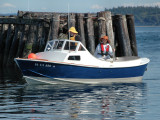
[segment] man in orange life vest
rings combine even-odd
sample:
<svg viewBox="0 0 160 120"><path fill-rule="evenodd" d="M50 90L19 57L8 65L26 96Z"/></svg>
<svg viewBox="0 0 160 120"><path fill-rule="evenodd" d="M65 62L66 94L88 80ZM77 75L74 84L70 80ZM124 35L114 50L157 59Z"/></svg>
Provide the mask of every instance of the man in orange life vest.
<svg viewBox="0 0 160 120"><path fill-rule="evenodd" d="M94 54L94 56L100 59L109 59L113 57L113 52L112 48L109 43L110 43L109 38L108 40L108 36L104 36L100 38L100 44L97 45L96 50Z"/></svg>

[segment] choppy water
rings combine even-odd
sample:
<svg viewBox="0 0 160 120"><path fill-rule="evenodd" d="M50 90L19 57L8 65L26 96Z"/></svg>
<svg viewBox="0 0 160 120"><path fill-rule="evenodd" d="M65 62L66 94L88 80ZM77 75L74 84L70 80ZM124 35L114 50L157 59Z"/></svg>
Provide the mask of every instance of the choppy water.
<svg viewBox="0 0 160 120"><path fill-rule="evenodd" d="M139 120L160 120L160 114L159 112L160 108L160 64L160 28L156 27L144 27L137 27L136 31L139 56L144 57L148 57L151 61L149 65L148 64L148 69L144 76L143 82L134 84L130 83L124 84L114 84L91 86L79 84L69 85L66 84L62 85L41 85L33 86L25 84L24 80L19 77L19 75L16 71L11 69L7 70L1 69L0 74L0 120L103 120L107 119L116 120L122 120L126 119L130 120L134 119Z"/></svg>

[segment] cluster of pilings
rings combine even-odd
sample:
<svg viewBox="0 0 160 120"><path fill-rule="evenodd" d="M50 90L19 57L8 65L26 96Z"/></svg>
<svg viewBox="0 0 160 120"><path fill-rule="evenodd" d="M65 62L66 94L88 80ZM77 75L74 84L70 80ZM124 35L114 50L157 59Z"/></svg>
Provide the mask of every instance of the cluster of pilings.
<svg viewBox="0 0 160 120"><path fill-rule="evenodd" d="M115 55L119 57L122 56L137 56L138 54L137 50L135 32L134 19L134 15L116 15L112 16L110 11L104 11L93 14L89 13L70 13L69 15L66 13L42 12L32 12L18 11L17 16L1 16L0 19L0 64L3 66L10 66L14 65L14 58L17 57L27 58L28 54L32 52L33 53L40 52L44 50L47 41L59 38L61 34L67 34L65 31L66 28L68 32L68 26L74 26L78 32L81 37L83 43L92 54L94 53L96 46L99 42L99 38L104 35L108 35L112 48L115 49ZM67 24L69 20L69 25Z"/></svg>

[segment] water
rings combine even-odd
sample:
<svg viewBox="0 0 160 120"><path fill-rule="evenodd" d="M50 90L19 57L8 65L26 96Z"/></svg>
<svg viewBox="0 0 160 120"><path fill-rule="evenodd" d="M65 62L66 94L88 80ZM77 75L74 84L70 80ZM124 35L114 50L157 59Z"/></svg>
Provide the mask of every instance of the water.
<svg viewBox="0 0 160 120"><path fill-rule="evenodd" d="M77 84L71 85L67 84L61 85L40 85L34 86L25 84L25 81L19 76L19 72L12 69L1 69L0 74L0 120L103 120L107 119L116 120L122 120L126 119L131 120L159 120L160 118L160 112L159 114L160 106L159 102L160 98L160 59L160 27L137 27L136 32L139 56L144 57L148 57L151 61L148 66L148 69L145 73L143 80L143 82L139 83L114 84L102 85L95 85L97 86Z"/></svg>

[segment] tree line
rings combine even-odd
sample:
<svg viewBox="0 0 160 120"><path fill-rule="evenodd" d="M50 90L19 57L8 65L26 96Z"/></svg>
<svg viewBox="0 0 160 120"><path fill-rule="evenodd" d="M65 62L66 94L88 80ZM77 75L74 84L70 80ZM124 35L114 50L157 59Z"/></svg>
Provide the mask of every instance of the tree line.
<svg viewBox="0 0 160 120"><path fill-rule="evenodd" d="M136 7L122 7L124 6L110 9L105 8L105 11L111 11L113 15L118 14L122 14L124 15L129 14L133 14L135 19L135 25L138 26L159 26L160 24L160 7L157 6L153 7L138 6Z"/></svg>

